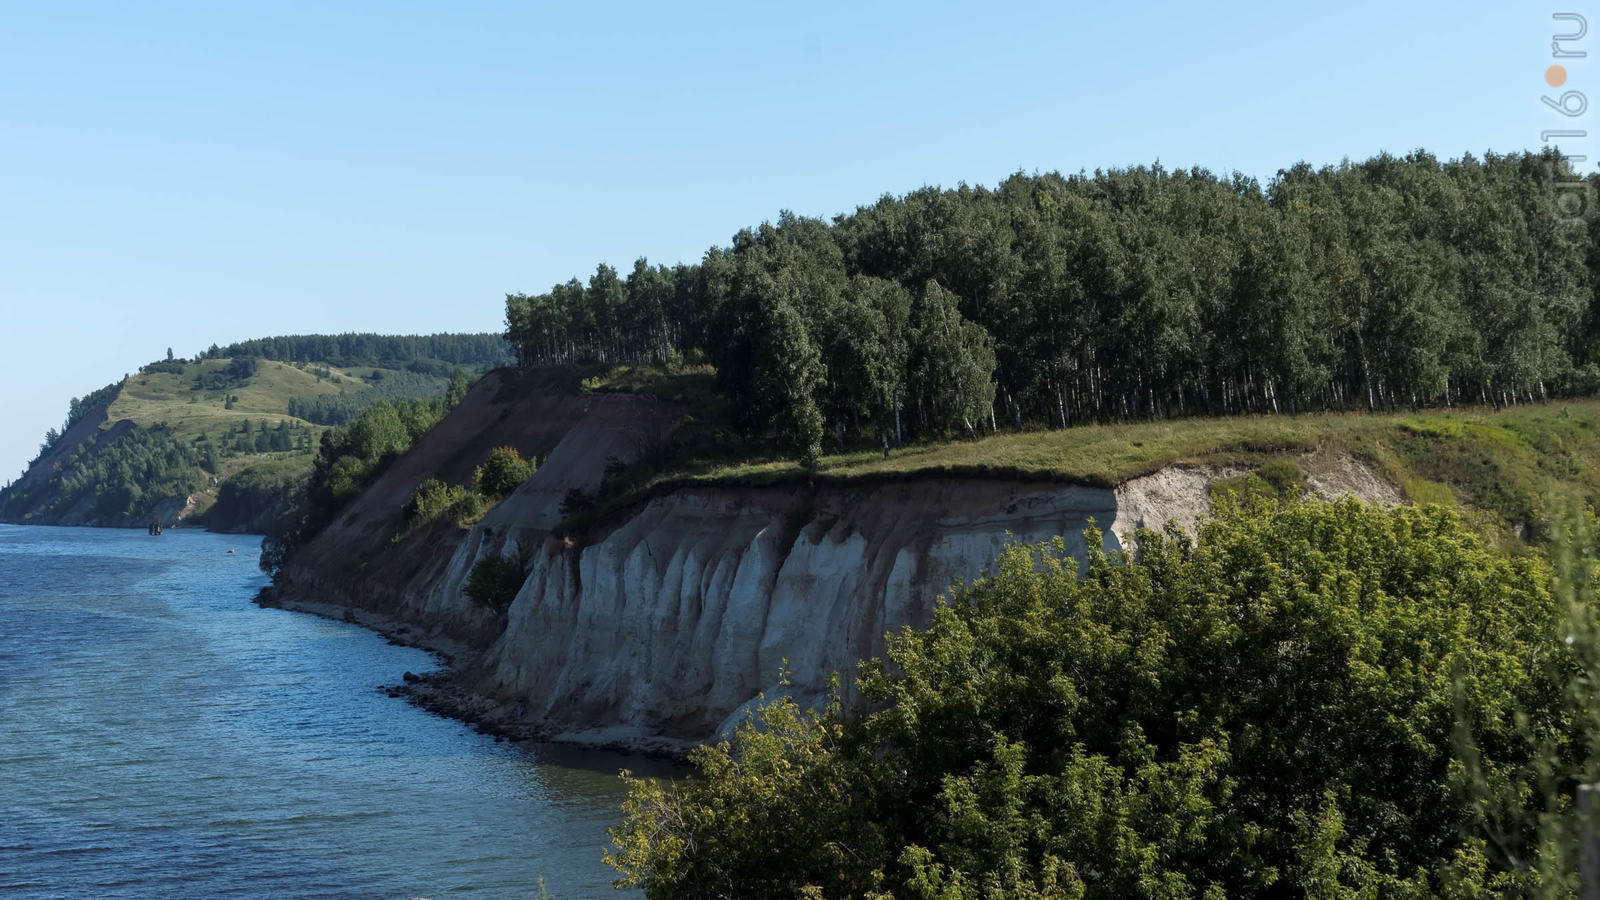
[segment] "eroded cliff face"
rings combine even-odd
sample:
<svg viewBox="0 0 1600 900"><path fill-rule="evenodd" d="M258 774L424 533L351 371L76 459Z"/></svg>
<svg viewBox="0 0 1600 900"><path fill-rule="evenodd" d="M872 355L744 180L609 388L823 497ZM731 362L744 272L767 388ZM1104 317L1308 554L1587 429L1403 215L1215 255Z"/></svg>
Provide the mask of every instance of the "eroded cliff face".
<svg viewBox="0 0 1600 900"><path fill-rule="evenodd" d="M926 481L851 488L720 488L679 491L650 501L598 541L577 551L547 539L536 548L532 572L509 612L506 631L487 651L473 673L488 690L515 697L544 722L571 737L605 743L708 738L759 692L779 693L781 673L788 672L789 691L808 701L823 693L829 674L840 673L847 689L858 659L882 655L886 633L927 623L939 597L956 581L976 576L1012 540L1039 542L1061 536L1082 556L1082 530L1092 519L1111 525L1118 515L1114 491L1075 486L975 481Z"/></svg>
<svg viewBox="0 0 1600 900"><path fill-rule="evenodd" d="M1241 468L1172 467L1113 489L1054 482L938 477L869 483L683 487L624 510L581 547L553 536L567 490L597 486L608 459L632 459L671 429L671 410L641 398L612 395L556 405L538 436L557 439L537 473L469 532L388 548L365 564L367 577L335 576L342 546L325 538L286 578L285 599L324 600L374 610L434 634L449 635L477 645L456 659L463 684L502 712L521 706L524 720L548 735L587 744L678 749L730 727L757 694L789 693L806 703L823 697L830 675L838 673L848 696L858 660L884 654L886 633L926 624L951 583L976 577L1011 543L1064 539L1070 554L1083 559L1085 530L1097 524L1108 550L1136 528L1192 524L1207 511L1209 482L1244 472ZM473 605L462 590L476 560L514 552L531 559L530 574L503 618ZM403 501L405 484L426 477L427 465L401 460L383 503L366 496L344 522L345 542L384 521L386 507ZM1346 460L1312 482L1325 495L1366 490L1366 499L1392 501L1380 479ZM445 447L422 450L442 459Z"/></svg>
<svg viewBox="0 0 1600 900"><path fill-rule="evenodd" d="M484 377L436 428L419 440L327 527L295 555L264 600L326 612L331 608L369 611L470 646L484 646L500 633L502 624L492 612L474 606L459 593L475 557L482 552L497 552L508 538L535 528L542 537L560 520L559 503L571 488L591 489L598 484L611 457L630 460L666 438L680 413L676 405L630 395L602 394L587 397L526 384L527 374L499 369ZM470 484L473 471L495 446L514 446L525 457L545 460L536 477L518 492L524 500L495 509L468 534L446 525L421 529L398 539L403 508L421 482L434 477L453 484Z"/></svg>
<svg viewBox="0 0 1600 900"><path fill-rule="evenodd" d="M649 500L585 548L568 547L537 527L511 532L511 523L546 522L542 490L515 496L455 554L450 577L430 587L427 604L435 614L467 605L459 590L473 561L485 554L527 551L534 557L531 573L507 615L505 631L464 672L474 690L525 708L525 714L564 739L596 744L674 748L724 732L739 720L752 698L787 693L808 704L824 698L830 674L838 673L848 701L857 660L883 655L886 633L925 625L952 583L977 577L1009 544L1064 540L1069 554L1083 560L1087 529L1099 527L1104 548L1113 549L1132 531L1173 521L1186 528L1207 511L1209 482L1244 472L1240 468L1174 467L1111 489L1064 484L982 479L930 479L851 486L711 487L680 490ZM1349 488L1330 477L1315 485L1326 494L1345 493Z"/></svg>

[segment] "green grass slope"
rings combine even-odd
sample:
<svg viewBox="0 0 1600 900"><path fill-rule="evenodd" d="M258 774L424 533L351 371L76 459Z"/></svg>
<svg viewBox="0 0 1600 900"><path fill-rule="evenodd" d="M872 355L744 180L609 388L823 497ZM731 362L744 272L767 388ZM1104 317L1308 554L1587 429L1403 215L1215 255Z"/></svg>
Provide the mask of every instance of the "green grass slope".
<svg viewBox="0 0 1600 900"><path fill-rule="evenodd" d="M368 367L342 369L324 365L296 364L260 360L256 374L228 387L213 387L207 378L221 378L233 360L224 358L182 364L181 371L143 372L124 380L120 394L107 413L111 422L127 418L142 426L165 422L175 428L180 437L192 438L238 430L245 421L269 420L273 425L285 420L314 430L322 426L288 415L291 399L363 392L370 386L374 373L399 374L396 370ZM446 379L438 379L437 389L442 389Z"/></svg>
<svg viewBox="0 0 1600 900"><path fill-rule="evenodd" d="M1051 480L1112 486L1171 465L1200 464L1266 467L1286 463L1298 470L1313 470L1341 457L1363 461L1412 503L1458 506L1485 531L1513 544L1541 534L1549 500L1557 495L1573 496L1600 507L1600 399L1573 399L1501 408L1478 407L1383 413L1362 412L1188 419L1001 433L976 439L907 446L885 455L877 448L826 454L813 472L788 459L754 459L750 444L730 438L731 427L712 406L680 436L677 444L613 474L599 494L571 518L574 527L609 514L652 494L679 486L833 482L963 475ZM672 376L631 368L583 374L581 384L588 390L628 390L685 400L707 393L709 376L699 372Z"/></svg>

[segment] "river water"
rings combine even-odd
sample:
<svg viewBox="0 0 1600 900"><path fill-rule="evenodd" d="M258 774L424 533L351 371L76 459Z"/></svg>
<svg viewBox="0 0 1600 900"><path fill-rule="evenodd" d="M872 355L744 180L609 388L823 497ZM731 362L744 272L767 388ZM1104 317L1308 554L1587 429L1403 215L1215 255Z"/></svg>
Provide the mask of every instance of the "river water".
<svg viewBox="0 0 1600 900"><path fill-rule="evenodd" d="M426 652L395 646L360 627L297 613L258 608L249 600L266 581L256 568L257 539L183 531L152 537L140 531L0 526L0 897L539 897L542 883L554 898L617 896L600 854L621 799L616 770L639 762L602 754L567 755L495 741L376 690L437 665Z"/></svg>

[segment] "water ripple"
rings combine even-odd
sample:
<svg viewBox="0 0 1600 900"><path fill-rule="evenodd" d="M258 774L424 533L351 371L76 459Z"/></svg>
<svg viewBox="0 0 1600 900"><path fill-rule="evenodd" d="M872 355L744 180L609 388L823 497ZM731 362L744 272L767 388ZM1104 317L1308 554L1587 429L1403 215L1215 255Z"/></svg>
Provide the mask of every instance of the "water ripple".
<svg viewBox="0 0 1600 900"><path fill-rule="evenodd" d="M541 877L557 897L614 896L599 854L620 797L614 772L638 762L601 755L559 765L383 695L374 688L434 664L424 652L394 646L354 626L253 606L248 600L263 583L251 554L226 551L254 545L249 539L179 531L155 539L137 531L0 527L0 892L9 897L284 897L536 896Z"/></svg>

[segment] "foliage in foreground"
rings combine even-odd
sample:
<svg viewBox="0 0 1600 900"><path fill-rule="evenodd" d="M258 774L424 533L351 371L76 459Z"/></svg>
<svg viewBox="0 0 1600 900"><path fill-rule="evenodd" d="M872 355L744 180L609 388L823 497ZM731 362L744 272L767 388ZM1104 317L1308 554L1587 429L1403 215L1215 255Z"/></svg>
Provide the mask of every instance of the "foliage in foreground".
<svg viewBox="0 0 1600 900"><path fill-rule="evenodd" d="M612 832L620 883L645 887L648 897L847 896L960 897L1489 896L1524 889L1533 878L1511 860L1536 855L1537 828L1526 817L1498 816L1494 830L1480 784L1524 805L1575 752L1562 695L1578 667L1556 635L1561 613L1550 591L1550 570L1540 559L1508 559L1484 547L1448 510L1379 510L1351 502L1225 508L1197 540L1145 532L1136 558L1092 552L1084 573L1061 545L1010 549L989 575L957 589L926 631L892 635L887 658L863 666L860 688L877 710L854 719L773 702L727 741L694 754L701 778L667 784L631 779L625 822ZM1470 729L1475 744L1472 770L1456 754L1452 735Z"/></svg>
<svg viewBox="0 0 1600 900"><path fill-rule="evenodd" d="M1538 792L1530 792L1524 780L1506 777L1493 766L1485 766L1472 723L1459 718L1454 741L1457 755L1465 769L1471 798L1482 812L1482 830L1492 848L1521 876L1513 880L1522 895L1543 900L1579 896L1579 847L1600 838L1599 810L1574 807L1574 786L1600 784L1600 622L1597 617L1596 519L1579 504L1559 497L1554 505L1552 552L1559 652L1574 662L1564 685L1562 714L1580 738L1570 750L1560 745L1564 735L1551 732L1538 733L1520 710L1512 719L1519 731L1539 747L1534 759Z"/></svg>

